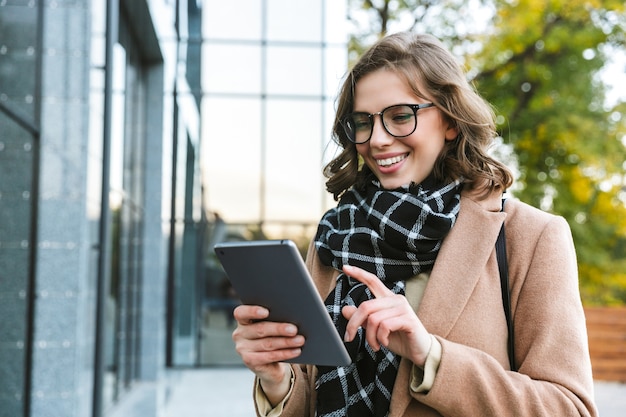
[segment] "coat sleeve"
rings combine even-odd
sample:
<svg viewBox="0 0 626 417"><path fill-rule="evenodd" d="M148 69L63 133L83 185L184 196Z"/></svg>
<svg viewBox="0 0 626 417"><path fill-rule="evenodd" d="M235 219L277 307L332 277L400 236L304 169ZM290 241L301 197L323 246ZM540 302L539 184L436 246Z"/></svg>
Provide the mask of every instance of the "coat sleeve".
<svg viewBox="0 0 626 417"><path fill-rule="evenodd" d="M511 293L514 322L516 361L520 372L508 371L491 356L479 350L441 338L442 354L440 365L432 389L427 393L411 393L414 399L437 410L441 415L538 417L543 416L597 416L593 398L593 384L584 313L579 293L576 257L569 226L562 217L549 216L549 220L541 222L538 230L528 232L527 227L512 228L511 236L507 233L507 244L512 286ZM522 261L515 263L518 247L521 255ZM516 240L523 240L523 250ZM537 224L536 220L525 224Z"/></svg>
<svg viewBox="0 0 626 417"><path fill-rule="evenodd" d="M280 417L308 417L314 415L314 408L312 408L311 393L314 392L314 378L313 374L315 370L310 366L291 365L295 376L290 396L285 403ZM255 405L258 417L261 416L257 406Z"/></svg>

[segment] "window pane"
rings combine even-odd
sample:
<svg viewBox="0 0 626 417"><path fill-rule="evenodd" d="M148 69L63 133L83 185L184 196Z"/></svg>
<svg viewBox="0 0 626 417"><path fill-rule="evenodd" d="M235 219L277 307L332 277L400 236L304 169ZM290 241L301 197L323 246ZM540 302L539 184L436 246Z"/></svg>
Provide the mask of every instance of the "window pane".
<svg viewBox="0 0 626 417"><path fill-rule="evenodd" d="M322 67L321 52L321 48L287 47L268 47L267 70L267 89L269 94L308 95L316 95L321 96L322 92L321 83L321 73Z"/></svg>
<svg viewBox="0 0 626 417"><path fill-rule="evenodd" d="M334 105L335 103L334 99L329 99L324 101L324 107L323 112L324 116L323 122L324 124L322 134L323 163L324 165L331 161L334 157L338 156L340 152L339 147L332 138L332 129L334 122L335 114L336 114Z"/></svg>
<svg viewBox="0 0 626 417"><path fill-rule="evenodd" d="M258 221L260 210L260 198L259 187L261 175L261 104L259 99L242 99L206 98L203 109L203 159L207 174L207 193L209 210L216 212L227 222Z"/></svg>
<svg viewBox="0 0 626 417"><path fill-rule="evenodd" d="M203 18L204 33L210 38L215 39L259 39L261 36L261 31L262 15L261 10L262 2L258 0L240 0L234 1L212 0L204 0L203 7L204 11Z"/></svg>
<svg viewBox="0 0 626 417"><path fill-rule="evenodd" d="M337 47L329 46L325 49L325 68L326 74L325 78L326 84L325 94L330 97L334 97L338 95L340 86L346 74L348 60L347 47L346 45Z"/></svg>
<svg viewBox="0 0 626 417"><path fill-rule="evenodd" d="M324 189L322 183L322 134L321 103L316 101L268 100L267 139L267 163L266 174L267 180L266 209L268 220L291 221L318 221Z"/></svg>
<svg viewBox="0 0 626 417"><path fill-rule="evenodd" d="M325 3L325 16L326 20L324 24L325 32L325 41L331 43L337 43L346 44L348 40L347 34L349 33L348 23L346 19L347 12L346 9L346 2L344 1L327 0Z"/></svg>
<svg viewBox="0 0 626 417"><path fill-rule="evenodd" d="M271 0L267 0L267 36L268 40L307 41L322 42L321 34L322 24L321 11L322 2L316 1Z"/></svg>
<svg viewBox="0 0 626 417"><path fill-rule="evenodd" d="M225 92L231 94L240 93L259 94L261 90L261 46L236 45L232 44L206 44L203 51L203 84L205 91L213 93L221 93Z"/></svg>

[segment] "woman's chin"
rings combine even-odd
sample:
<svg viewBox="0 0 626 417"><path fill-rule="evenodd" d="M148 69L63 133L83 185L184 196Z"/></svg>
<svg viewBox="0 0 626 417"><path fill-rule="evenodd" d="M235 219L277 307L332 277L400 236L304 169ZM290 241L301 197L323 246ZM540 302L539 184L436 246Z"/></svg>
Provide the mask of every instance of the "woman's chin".
<svg viewBox="0 0 626 417"><path fill-rule="evenodd" d="M398 179L396 180L392 180L386 179L388 180L380 180L380 181L382 188L389 190L395 189L403 187L406 187L413 183L413 181L409 179L405 180Z"/></svg>

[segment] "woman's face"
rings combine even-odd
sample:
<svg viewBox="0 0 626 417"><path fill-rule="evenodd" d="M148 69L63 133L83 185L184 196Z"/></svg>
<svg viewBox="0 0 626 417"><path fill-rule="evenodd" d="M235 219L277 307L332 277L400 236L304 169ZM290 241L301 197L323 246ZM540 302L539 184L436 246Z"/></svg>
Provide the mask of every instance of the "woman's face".
<svg viewBox="0 0 626 417"><path fill-rule="evenodd" d="M405 137L397 138L389 134L383 126L380 115L375 115L371 138L368 142L356 145L357 150L385 189L394 189L414 182L421 183L432 171L436 160L443 148L446 140L454 140L458 134L457 129L451 128L437 107L429 107L418 110L417 117L417 127L413 133ZM430 102L427 98L415 96L407 83L393 71L382 69L366 75L357 82L355 89L354 112L377 113L390 106L398 104L422 104Z"/></svg>

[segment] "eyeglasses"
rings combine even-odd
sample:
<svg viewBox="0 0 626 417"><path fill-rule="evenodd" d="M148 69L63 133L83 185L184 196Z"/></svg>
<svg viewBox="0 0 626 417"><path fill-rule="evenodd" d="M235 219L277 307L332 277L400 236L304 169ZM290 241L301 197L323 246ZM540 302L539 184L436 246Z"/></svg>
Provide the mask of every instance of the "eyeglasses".
<svg viewBox="0 0 626 417"><path fill-rule="evenodd" d="M344 117L340 121L349 140L356 144L362 144L369 141L373 132L374 120L374 115L380 115L385 131L392 136L398 138L409 136L415 131L417 124L417 114L418 110L435 106L434 103L425 103L423 104L403 104L393 105L386 108L379 112L371 114L363 112L356 112L349 114Z"/></svg>

